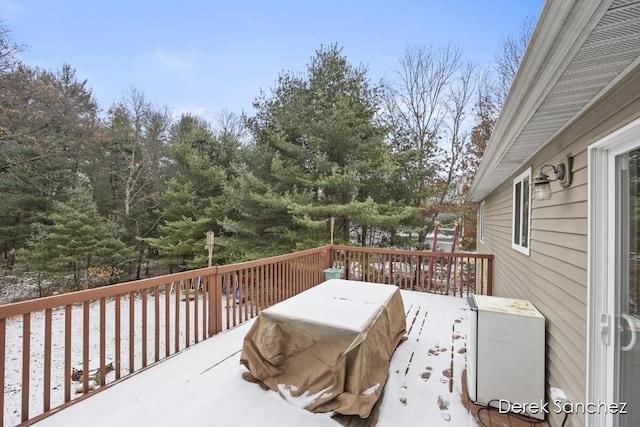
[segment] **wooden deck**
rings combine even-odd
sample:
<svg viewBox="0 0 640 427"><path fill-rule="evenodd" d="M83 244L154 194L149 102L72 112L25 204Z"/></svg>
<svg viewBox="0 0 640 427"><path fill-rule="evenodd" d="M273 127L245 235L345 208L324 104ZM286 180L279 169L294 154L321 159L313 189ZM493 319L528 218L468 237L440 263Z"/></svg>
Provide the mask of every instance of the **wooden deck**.
<svg viewBox="0 0 640 427"><path fill-rule="evenodd" d="M496 409L477 405L469 400L466 384L466 343L467 323L466 314L468 306L458 299L457 307L441 298L456 298L436 296L418 299L412 292L403 295L407 312L407 340L400 345L393 356L390 374L383 396L378 401L372 413L367 419L351 416L338 415L333 418L345 427L364 427L402 425L427 425L423 423L410 424L392 423L395 416L404 417L402 406L412 403L425 407L421 412L428 413L428 425L448 425L454 426L473 425L503 427L548 426L536 419L526 419L520 415L501 413ZM439 412L428 408L437 402ZM460 413L460 402L466 414Z"/></svg>
<svg viewBox="0 0 640 427"><path fill-rule="evenodd" d="M103 426L122 425L150 426L180 425L305 426L419 426L512 426L519 427L532 424L514 416L483 410L468 401L464 378L466 359L467 299L407 291L402 291L407 317L407 339L400 344L393 356L384 392L369 418L324 414L313 414L288 403L273 391L264 391L258 385L242 380L244 369L239 363L242 341L252 321L204 341L173 357L112 386L39 422L40 426L79 425Z"/></svg>

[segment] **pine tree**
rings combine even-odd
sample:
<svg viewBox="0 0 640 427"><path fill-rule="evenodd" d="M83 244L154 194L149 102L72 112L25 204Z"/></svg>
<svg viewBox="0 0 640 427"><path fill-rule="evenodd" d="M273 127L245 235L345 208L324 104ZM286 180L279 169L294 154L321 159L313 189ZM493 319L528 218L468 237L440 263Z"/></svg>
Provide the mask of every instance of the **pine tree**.
<svg viewBox="0 0 640 427"><path fill-rule="evenodd" d="M65 189L75 187L83 178L81 167L87 148L95 142L94 136L97 126L97 108L85 81L78 81L73 69L66 64L59 72L49 72L18 63L14 67L0 71L0 172L0 193L4 197L0 207L0 248L6 252L23 246L30 233L29 225L37 221L39 216L50 211L52 200L59 200ZM0 42L0 56L2 56L2 42Z"/></svg>
<svg viewBox="0 0 640 427"><path fill-rule="evenodd" d="M23 269L29 272L39 272L43 278L52 282L56 288L66 284L75 289L116 282L132 259L132 253L118 238L122 231L111 221L102 219L98 214L96 206L88 190L81 187L67 192L68 200L54 202L51 212L40 222L33 225L31 238L27 242L26 247L18 252L18 258Z"/></svg>
<svg viewBox="0 0 640 427"><path fill-rule="evenodd" d="M224 191L229 182L234 180L235 174L234 168L238 160L240 145L238 136L223 130L216 136L204 120L190 115L184 115L172 130L172 143L169 151L174 163L174 177L169 181L167 190L163 195L164 207L160 210L161 220L157 235L143 239L148 244L162 256L167 258L172 269L177 265L180 269L202 267L206 265L206 252L202 251L206 232L210 230L220 237L221 231L218 221L222 222L229 209ZM225 255L215 250L215 257L220 260ZM217 238L215 243L220 244L225 239Z"/></svg>
<svg viewBox="0 0 640 427"><path fill-rule="evenodd" d="M328 243L330 217L336 217L336 242L348 242L352 229L357 229L362 244L372 241L371 236L396 217L389 205L391 193L388 186L392 170L388 151L384 141L386 129L377 123L376 116L380 108L380 89L369 82L365 67L353 67L335 44L318 50L308 65L306 74L286 72L280 76L276 86L269 95L263 94L253 103L257 113L247 121L254 140L246 159L246 166L227 190L227 196L234 208L235 215L225 218L224 229L232 235L234 249L249 248L245 256L254 257Z"/></svg>

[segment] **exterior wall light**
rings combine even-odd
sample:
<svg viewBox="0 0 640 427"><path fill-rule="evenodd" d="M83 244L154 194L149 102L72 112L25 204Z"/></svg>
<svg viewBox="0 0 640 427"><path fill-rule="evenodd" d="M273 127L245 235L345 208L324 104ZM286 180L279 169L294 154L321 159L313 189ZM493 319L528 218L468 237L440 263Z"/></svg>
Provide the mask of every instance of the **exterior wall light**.
<svg viewBox="0 0 640 427"><path fill-rule="evenodd" d="M534 199L537 200L547 200L551 198L551 192L550 181L557 181L564 188L571 186L572 174L572 169L573 157L569 156L565 156L560 164L554 165L548 164L541 167L538 174L534 179L532 183ZM550 178L544 171L545 168L552 168L555 178L555 179Z"/></svg>

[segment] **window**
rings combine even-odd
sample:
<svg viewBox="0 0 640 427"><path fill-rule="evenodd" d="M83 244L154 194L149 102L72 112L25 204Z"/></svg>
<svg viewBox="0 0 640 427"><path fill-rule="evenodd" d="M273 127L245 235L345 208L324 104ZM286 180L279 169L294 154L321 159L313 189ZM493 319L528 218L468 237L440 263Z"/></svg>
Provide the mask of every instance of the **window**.
<svg viewBox="0 0 640 427"><path fill-rule="evenodd" d="M484 243L485 220L485 201L482 201L479 207L478 220L478 238L481 243Z"/></svg>
<svg viewBox="0 0 640 427"><path fill-rule="evenodd" d="M531 168L530 168L513 180L513 217L512 240L512 248L529 256L530 251L529 247L530 241L530 186Z"/></svg>

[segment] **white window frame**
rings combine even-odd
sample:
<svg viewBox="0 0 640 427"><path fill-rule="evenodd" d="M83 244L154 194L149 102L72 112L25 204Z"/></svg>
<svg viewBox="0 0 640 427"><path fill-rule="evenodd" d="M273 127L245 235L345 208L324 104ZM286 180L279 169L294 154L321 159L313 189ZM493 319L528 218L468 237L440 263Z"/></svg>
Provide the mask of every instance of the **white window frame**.
<svg viewBox="0 0 640 427"><path fill-rule="evenodd" d="M512 211L512 237L511 235L512 248L528 256L530 255L531 229L531 191L530 187L531 179L531 166L513 180L512 191L513 206ZM521 241L523 226L527 231L525 244L523 245ZM517 186L519 185L521 190L519 196L517 194ZM528 195L528 200L524 200L525 194ZM523 204L526 204L525 209L521 209ZM518 242L516 242L516 236L518 236ZM522 191L526 188L526 192Z"/></svg>
<svg viewBox="0 0 640 427"><path fill-rule="evenodd" d="M480 243L484 244L485 232L485 201L482 201L479 206L478 215L478 238Z"/></svg>

